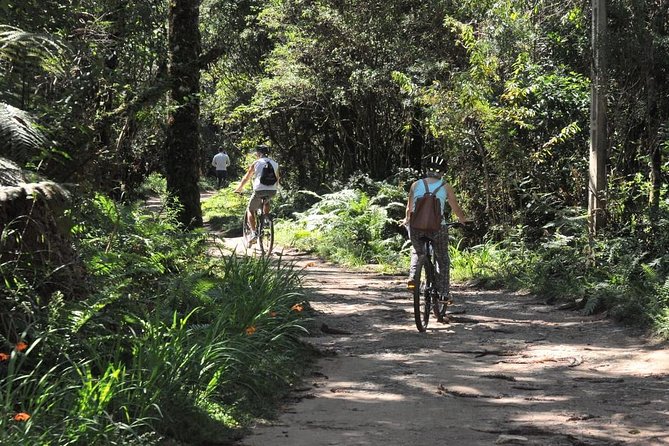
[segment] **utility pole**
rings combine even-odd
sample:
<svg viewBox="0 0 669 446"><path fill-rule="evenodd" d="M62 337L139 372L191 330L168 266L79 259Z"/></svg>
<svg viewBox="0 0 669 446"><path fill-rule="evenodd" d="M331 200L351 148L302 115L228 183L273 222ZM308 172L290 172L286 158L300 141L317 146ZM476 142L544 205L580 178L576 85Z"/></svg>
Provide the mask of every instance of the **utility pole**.
<svg viewBox="0 0 669 446"><path fill-rule="evenodd" d="M607 46L606 37L606 0L592 0L592 55L591 70L592 74L591 85L590 141L588 209L590 233L594 234L605 225L606 189L607 176L606 171L607 146L608 142L607 134L606 75L606 50Z"/></svg>

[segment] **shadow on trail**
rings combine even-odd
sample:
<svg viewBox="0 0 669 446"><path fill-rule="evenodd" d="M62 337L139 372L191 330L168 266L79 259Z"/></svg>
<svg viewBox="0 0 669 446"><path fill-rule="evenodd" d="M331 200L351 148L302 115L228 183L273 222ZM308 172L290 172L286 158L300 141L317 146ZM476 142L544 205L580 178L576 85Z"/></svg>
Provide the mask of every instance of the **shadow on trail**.
<svg viewBox="0 0 669 446"><path fill-rule="evenodd" d="M643 344L609 321L555 309L530 296L489 291L454 290L456 316L451 324L431 323L427 333L418 333L414 326L412 301L401 285L403 277L362 277L358 282L342 280L341 272L327 268L304 270L311 277L310 296L315 308L325 308L314 317L351 334L335 336L314 332L309 341L335 352L347 363L345 381L327 380L331 393L328 414L334 409L355 412L374 411L374 421L369 422L370 434L362 437L356 432L348 432L350 420L343 420L340 426L324 423L322 429L340 429L344 444L399 444L388 438L420 439L421 424L409 414L419 413L421 417L439 419L439 428L448 431L449 444L490 444L500 435L521 436L532 442L523 444L562 445L669 444L665 426L669 405L664 397L669 390L668 375L625 366L654 351L665 352L664 348ZM408 434L390 433L392 426L401 426ZM435 407L423 403L436 398L438 402ZM325 362L337 361L326 357Z"/></svg>
<svg viewBox="0 0 669 446"><path fill-rule="evenodd" d="M441 324L432 319L426 333L415 330L412 297L405 288L405 276L386 276L375 273L347 272L315 259L286 255L279 258L305 273L305 291L313 309L314 327L306 340L324 353L315 372L295 394L278 421L255 431L240 443L246 446L272 446L365 445L402 446L409 444L489 445L505 436L522 438L521 444L546 446L569 445L669 445L666 422L669 411L669 357L665 346L646 343L632 332L600 317L559 310L530 295L454 287L453 324Z"/></svg>

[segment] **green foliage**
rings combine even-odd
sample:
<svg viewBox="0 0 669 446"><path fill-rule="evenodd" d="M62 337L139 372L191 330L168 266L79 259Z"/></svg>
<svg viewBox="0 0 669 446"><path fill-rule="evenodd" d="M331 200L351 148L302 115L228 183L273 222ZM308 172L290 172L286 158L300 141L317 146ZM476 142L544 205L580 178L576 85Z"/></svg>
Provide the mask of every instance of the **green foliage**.
<svg viewBox="0 0 669 446"><path fill-rule="evenodd" d="M96 196L81 204L75 231L93 292L79 302L62 293L53 295L43 309L36 306L26 309L30 324L18 339L2 339L0 353L0 386L0 443L5 444L88 444L151 445L170 437L183 442L202 444L235 437L234 430L255 416L267 415L275 399L297 379L310 354L298 339L307 326L299 274L291 265L263 259L228 257L215 260L205 255L206 238L202 233L181 233L171 213L153 214L132 206L123 206L103 196ZM7 285L17 300L31 290L18 281ZM21 411L31 416L26 422L15 421L12 417ZM23 341L29 348L17 347Z"/></svg>
<svg viewBox="0 0 669 446"><path fill-rule="evenodd" d="M142 184L140 189L136 192L141 196L149 196L153 195L163 199L167 197L167 186L165 177L162 175L154 172L154 173L149 174Z"/></svg>
<svg viewBox="0 0 669 446"><path fill-rule="evenodd" d="M644 234L646 228L642 227L634 229L636 235L624 237L609 235L595 241L589 236L582 217L565 215L564 219L551 222L544 226L544 235L528 244L527 228L520 227L517 231L507 233L504 242L473 247L463 253L455 251L451 256L455 270L454 278L464 277L457 271L465 266L467 276L475 279L480 283L513 288L524 288L547 298L551 301L570 301L585 314L605 312L614 318L642 326L650 326L660 335L666 336L667 283L669 275L669 258L664 252L666 218L661 218Z"/></svg>
<svg viewBox="0 0 669 446"><path fill-rule="evenodd" d="M46 151L48 144L46 137L39 129L35 123L33 118L27 113L10 105L0 102L0 142L7 150L2 154L17 162L23 164L34 158L38 154Z"/></svg>
<svg viewBox="0 0 669 446"><path fill-rule="evenodd" d="M230 184L228 187L217 191L212 197L202 203L203 217L209 226L214 230L221 231L224 236L239 236L242 231L241 223L243 215L247 205L248 198L233 192L236 185Z"/></svg>
<svg viewBox="0 0 669 446"><path fill-rule="evenodd" d="M352 178L349 182L349 187L364 186L365 191L358 188L345 188L339 191L318 196L319 201L304 212L295 213L296 221L280 221L277 225L277 239L282 243L310 250L314 250L323 256L348 265L360 265L372 263L390 265L405 263L407 250L398 221L404 217L405 193L402 188L383 182L374 182L363 176Z"/></svg>
<svg viewBox="0 0 669 446"><path fill-rule="evenodd" d="M516 274L520 265L512 263L512 256L499 244L489 242L471 247L465 250L458 249L457 245L451 245L449 251L451 263L451 278L455 281L471 281L479 286L492 288L507 285L515 280Z"/></svg>

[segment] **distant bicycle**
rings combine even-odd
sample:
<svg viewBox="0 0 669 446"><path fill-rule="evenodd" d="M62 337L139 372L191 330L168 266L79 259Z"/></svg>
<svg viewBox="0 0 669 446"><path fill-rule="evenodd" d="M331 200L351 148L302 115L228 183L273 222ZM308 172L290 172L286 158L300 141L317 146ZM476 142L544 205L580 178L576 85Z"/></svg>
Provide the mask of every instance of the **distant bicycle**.
<svg viewBox="0 0 669 446"><path fill-rule="evenodd" d="M439 322L443 322L445 317L448 305L452 304L449 291L450 287L450 281L445 291L444 296L440 296L435 285L436 277L435 264L433 260L433 251L432 240L422 236L421 241L425 243L424 256L419 258L414 277L412 287L414 302L414 313L416 326L419 331L423 333L427 329L431 313L436 317ZM462 227L463 225L457 222L446 223L446 227Z"/></svg>
<svg viewBox="0 0 669 446"><path fill-rule="evenodd" d="M247 215L247 211L245 210L242 222L244 244L247 249L252 247L257 241L262 255L271 255L274 241L274 229L273 218L270 212L266 214L263 211L266 203L269 199L266 197L261 197L262 203L259 209L255 211L256 225L256 231L257 237L254 241L251 229L248 223Z"/></svg>

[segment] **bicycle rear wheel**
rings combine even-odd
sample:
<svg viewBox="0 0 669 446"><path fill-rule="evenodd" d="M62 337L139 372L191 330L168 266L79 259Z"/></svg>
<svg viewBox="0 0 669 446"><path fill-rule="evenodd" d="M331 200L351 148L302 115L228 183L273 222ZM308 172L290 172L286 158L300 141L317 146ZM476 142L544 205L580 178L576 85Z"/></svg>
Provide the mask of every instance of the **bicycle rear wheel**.
<svg viewBox="0 0 669 446"><path fill-rule="evenodd" d="M444 296L440 296L435 293L434 300L433 311L435 316L439 322L445 322L446 318L445 318L447 310L447 306L451 304L449 295Z"/></svg>
<svg viewBox="0 0 669 446"><path fill-rule="evenodd" d="M432 265L428 262L423 263L419 263L416 268L416 272L414 278L415 286L413 291L414 303L414 311L415 321L417 328L420 332L426 331L428 324L432 305L433 289L433 283L431 267Z"/></svg>
<svg viewBox="0 0 669 446"><path fill-rule="evenodd" d="M448 306L452 304L450 296L450 280L446 281L445 289L443 289L441 294L435 292L434 297L433 304L433 310L434 314L438 321L443 323L448 322L448 318L446 316ZM450 261L446 261L446 268L450 268ZM450 279L450 276L448 276L448 272L446 272L448 278ZM436 272L435 274L435 281L436 279Z"/></svg>
<svg viewBox="0 0 669 446"><path fill-rule="evenodd" d="M262 255L271 255L273 247L274 239L274 233L273 220L271 216L267 214L262 214L264 215L259 215L259 219L258 232L258 241Z"/></svg>

